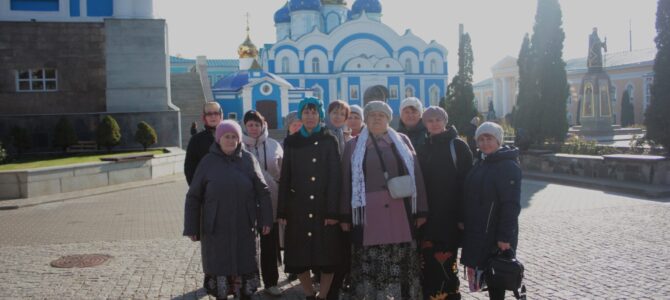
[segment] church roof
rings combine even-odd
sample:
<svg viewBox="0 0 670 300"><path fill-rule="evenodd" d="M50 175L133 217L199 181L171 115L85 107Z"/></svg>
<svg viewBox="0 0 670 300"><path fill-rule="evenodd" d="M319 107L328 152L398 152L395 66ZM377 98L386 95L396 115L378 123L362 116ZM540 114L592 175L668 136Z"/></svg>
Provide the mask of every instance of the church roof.
<svg viewBox="0 0 670 300"><path fill-rule="evenodd" d="M237 91L249 84L250 70L242 70L228 75L216 82L216 84L211 88L214 90L233 91ZM263 70L251 70L251 72L261 72L260 78L270 78L283 84L293 87L291 84L284 79L274 74L262 71Z"/></svg>
<svg viewBox="0 0 670 300"><path fill-rule="evenodd" d="M276 24L283 23L287 23L291 21L290 14L289 6L287 1L287 3L274 13L274 21Z"/></svg>
<svg viewBox="0 0 670 300"><path fill-rule="evenodd" d="M648 48L639 50L627 51L611 53L607 53L603 60L606 69L631 65L640 64L645 62L654 61L657 50L654 48ZM578 72L587 70L587 57L582 57L578 58L572 59L566 61L566 72Z"/></svg>
<svg viewBox="0 0 670 300"><path fill-rule="evenodd" d="M207 63L208 67L235 67L239 66L239 59L207 59ZM190 59L173 56L170 56L170 64L196 64L196 59Z"/></svg>
<svg viewBox="0 0 670 300"><path fill-rule="evenodd" d="M305 10L313 10L320 11L321 7L321 1L319 0L290 0L289 4L290 10L291 12Z"/></svg>
<svg viewBox="0 0 670 300"><path fill-rule="evenodd" d="M357 0L353 3L351 14L356 15L361 14L362 11L365 11L367 13L380 13L382 12L382 8L381 3L377 0Z"/></svg>

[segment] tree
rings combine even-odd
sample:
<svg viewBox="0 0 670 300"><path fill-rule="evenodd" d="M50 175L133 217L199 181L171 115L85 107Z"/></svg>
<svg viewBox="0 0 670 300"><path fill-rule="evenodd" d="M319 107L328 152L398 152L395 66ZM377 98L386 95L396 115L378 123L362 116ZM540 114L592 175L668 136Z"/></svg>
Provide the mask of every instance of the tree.
<svg viewBox="0 0 670 300"><path fill-rule="evenodd" d="M464 130L468 125L472 118L478 114L477 110L474 103L474 94L472 82L473 70L473 64L474 58L469 34L465 33L460 37L458 56L459 54L459 69L458 73L452 80L448 87L447 96L444 107L449 115L449 120L457 129Z"/></svg>
<svg viewBox="0 0 670 300"><path fill-rule="evenodd" d="M154 129L146 122L142 121L137 126L137 130L135 134L135 140L142 145L146 152L147 147L157 143L157 135Z"/></svg>
<svg viewBox="0 0 670 300"><path fill-rule="evenodd" d="M32 146L31 138L29 133L26 129L16 126L11 129L10 133L12 144L15 148L19 156L27 150L31 148Z"/></svg>
<svg viewBox="0 0 670 300"><path fill-rule="evenodd" d="M558 0L539 0L531 40L524 39L518 60L520 76L518 103L518 112L515 116L515 128L523 128L525 133L534 144L542 144L549 139L561 144L564 140L568 131L567 110L565 102L569 94L565 64L562 58L563 43L565 36L562 26L562 14Z"/></svg>
<svg viewBox="0 0 670 300"><path fill-rule="evenodd" d="M670 156L670 117L670 85L666 84L670 81L670 0L658 0L656 19L656 25L657 35L655 39L657 50L653 68L654 72L654 84L652 85L651 100L649 105L645 113L645 124L647 129L646 138L654 142L663 146L668 156Z"/></svg>
<svg viewBox="0 0 670 300"><path fill-rule="evenodd" d="M630 95L628 90L625 90L622 97L621 104L621 125L622 127L626 127L634 124L634 109L633 105L630 101Z"/></svg>
<svg viewBox="0 0 670 300"><path fill-rule="evenodd" d="M7 153L2 144L2 142L0 142L0 163L4 162L7 157Z"/></svg>
<svg viewBox="0 0 670 300"><path fill-rule="evenodd" d="M112 148L120 143L121 137L120 127L114 118L110 116L105 116L99 124L96 133L96 141L98 145L107 148L107 151L110 153Z"/></svg>
<svg viewBox="0 0 670 300"><path fill-rule="evenodd" d="M57 123L54 130L54 139L53 143L55 147L61 148L63 152L66 152L67 148L78 143L78 138L74 128L68 119L62 116Z"/></svg>

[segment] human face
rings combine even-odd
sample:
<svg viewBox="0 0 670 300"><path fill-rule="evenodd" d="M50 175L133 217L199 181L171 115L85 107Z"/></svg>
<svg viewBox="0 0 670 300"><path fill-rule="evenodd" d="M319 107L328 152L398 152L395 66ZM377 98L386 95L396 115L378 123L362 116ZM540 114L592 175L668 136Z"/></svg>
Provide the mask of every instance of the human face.
<svg viewBox="0 0 670 300"><path fill-rule="evenodd" d="M385 113L375 111L369 113L366 119L366 124L370 132L374 135L380 135L386 133L388 127L389 119Z"/></svg>
<svg viewBox="0 0 670 300"><path fill-rule="evenodd" d="M420 112L414 107L410 106L404 108L401 112L401 114L400 118L403 123L406 127L411 128L415 127L417 125L421 118Z"/></svg>
<svg viewBox="0 0 670 300"><path fill-rule="evenodd" d="M319 113L314 109L306 108L302 111L302 113L301 120L305 128L308 132L310 132L315 128L317 127L320 121Z"/></svg>
<svg viewBox="0 0 670 300"><path fill-rule="evenodd" d="M302 126L302 122L299 120L295 120L297 121L293 121L289 126L289 134L294 134L294 133L299 131Z"/></svg>
<svg viewBox="0 0 670 300"><path fill-rule="evenodd" d="M204 112L203 115L203 120L207 127L216 127L222 120L222 118L221 111L215 107L207 107Z"/></svg>
<svg viewBox="0 0 670 300"><path fill-rule="evenodd" d="M253 138L257 138L261 135L262 131L262 124L259 122L252 120L247 121L245 124L246 131L249 137Z"/></svg>
<svg viewBox="0 0 670 300"><path fill-rule="evenodd" d="M495 153L500 147L500 145L497 140L493 135L487 134L481 134L477 139L477 143L478 147L483 154L489 155Z"/></svg>
<svg viewBox="0 0 670 300"><path fill-rule="evenodd" d="M234 153L237 148L239 144L239 138L236 133L229 133L231 132L223 134L223 135L220 140L219 143L221 149L225 154L230 155Z"/></svg>
<svg viewBox="0 0 670 300"><path fill-rule="evenodd" d="M446 123L444 119L437 117L432 117L430 118L424 118L423 120L430 135L436 135L446 131Z"/></svg>
<svg viewBox="0 0 670 300"><path fill-rule="evenodd" d="M329 114L329 119L333 126L337 127L338 128L344 126L347 119L346 112L344 109L334 109L336 110L332 110Z"/></svg>
<svg viewBox="0 0 670 300"><path fill-rule="evenodd" d="M351 128L353 131L357 132L361 130L362 124L362 120L360 116L356 113L352 113L347 120L347 127Z"/></svg>

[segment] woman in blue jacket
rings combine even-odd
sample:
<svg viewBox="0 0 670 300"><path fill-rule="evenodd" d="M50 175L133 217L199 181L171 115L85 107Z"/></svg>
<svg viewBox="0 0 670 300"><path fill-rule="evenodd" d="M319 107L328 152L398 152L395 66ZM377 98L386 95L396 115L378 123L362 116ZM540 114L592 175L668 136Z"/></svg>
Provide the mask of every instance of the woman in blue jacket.
<svg viewBox="0 0 670 300"><path fill-rule="evenodd" d="M479 150L475 164L466 178L464 198L464 227L463 246L461 262L466 268L471 291L480 290L479 279L486 267L488 260L497 249L503 250L516 249L518 237L518 218L520 211L520 205L521 181L522 175L518 160L519 150L513 147L502 145L503 137L503 128L492 122L485 122L476 129L475 137ZM505 290L489 289L489 299L504 299Z"/></svg>

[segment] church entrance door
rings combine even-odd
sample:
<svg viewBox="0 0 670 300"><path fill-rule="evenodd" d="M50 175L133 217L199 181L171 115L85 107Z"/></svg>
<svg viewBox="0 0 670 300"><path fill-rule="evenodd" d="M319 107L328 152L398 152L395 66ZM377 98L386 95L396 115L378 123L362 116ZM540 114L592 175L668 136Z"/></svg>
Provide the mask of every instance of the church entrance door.
<svg viewBox="0 0 670 300"><path fill-rule="evenodd" d="M377 100L385 102L387 102L388 97L389 93L388 89L384 86L380 85L376 85L369 88L365 91L364 96L364 105L371 101Z"/></svg>
<svg viewBox="0 0 670 300"><path fill-rule="evenodd" d="M268 125L268 129L277 129L277 102L273 100L262 100L256 102L256 110L262 114L265 118Z"/></svg>

